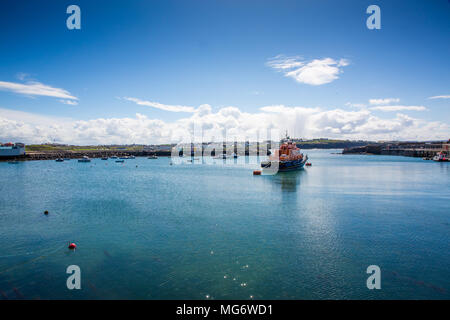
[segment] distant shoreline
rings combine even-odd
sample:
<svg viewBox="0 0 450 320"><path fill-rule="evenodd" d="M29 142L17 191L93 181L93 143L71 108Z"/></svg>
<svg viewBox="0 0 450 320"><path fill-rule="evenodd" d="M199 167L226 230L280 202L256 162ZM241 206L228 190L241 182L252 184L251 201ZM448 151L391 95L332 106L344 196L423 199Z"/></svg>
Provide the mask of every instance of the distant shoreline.
<svg viewBox="0 0 450 320"><path fill-rule="evenodd" d="M80 159L86 156L93 159L98 158L105 158L130 156L141 157L147 157L156 155L158 157L172 157L171 151L162 150L150 151L134 151L130 150L124 151L113 151L85 150L83 151L28 151L25 155L5 157L0 157L0 162L11 161L11 160L24 161L50 160L63 159ZM323 148L312 147L303 149L307 150L318 149L327 150L344 149L342 148ZM214 150L210 156L215 156ZM248 157L248 152L244 155Z"/></svg>
<svg viewBox="0 0 450 320"><path fill-rule="evenodd" d="M112 145L84 146L55 144L37 144L33 145L25 145L26 154L19 156L0 157L0 161L7 161L16 160L20 161L43 160L55 160L59 158L65 159L79 159L85 156L92 158L112 157L113 156L121 157L129 155L140 157L150 156L155 155L159 157L170 157L173 144L153 145ZM307 140L293 139L299 148L304 149L343 149L351 147L368 145L369 141L332 140L324 138ZM246 146L245 155L250 154ZM215 153L213 150L212 154L214 157Z"/></svg>
<svg viewBox="0 0 450 320"><path fill-rule="evenodd" d="M16 156L0 157L0 161L9 161L13 160L22 161L45 160L55 160L59 158L66 159L79 159L86 155L91 158L118 157L130 156L143 157L155 156L162 157L172 157L171 145L154 146L155 149L145 149L143 145L109 146L75 146L52 144L44 144L42 145L26 145L26 155ZM304 150L317 149L343 149L342 154L390 155L430 158L440 151L446 149L450 145L450 141L418 142L379 142L336 140L318 139L304 141L300 140L294 140L299 148ZM165 150L156 149L163 146ZM244 154L248 155L248 148ZM215 156L214 150L211 156ZM178 154L182 155L182 151Z"/></svg>
<svg viewBox="0 0 450 320"><path fill-rule="evenodd" d="M138 157L146 157L150 156L155 155L159 157L170 157L172 152L163 150L157 151L113 151L85 150L83 151L30 151L25 154L20 156L0 157L0 161L9 161L13 160L22 161L45 160L68 159L80 159L84 156L88 156L89 158L118 157L122 157L131 155Z"/></svg>
<svg viewBox="0 0 450 320"><path fill-rule="evenodd" d="M413 157L431 158L441 151L445 150L448 152L450 144L450 139L449 141L423 142L397 142L375 143L362 146L348 148L344 148L342 154L356 154L379 155L389 155Z"/></svg>

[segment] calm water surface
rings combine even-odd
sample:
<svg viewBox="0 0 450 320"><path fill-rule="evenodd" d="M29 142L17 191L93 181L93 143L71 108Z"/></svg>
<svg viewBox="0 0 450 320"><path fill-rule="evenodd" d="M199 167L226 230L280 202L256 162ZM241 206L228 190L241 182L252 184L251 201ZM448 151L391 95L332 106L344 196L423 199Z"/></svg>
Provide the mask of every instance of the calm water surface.
<svg viewBox="0 0 450 320"><path fill-rule="evenodd" d="M38 161L15 164L0 163L2 180L0 186L0 299L207 299L278 299L450 299L450 164L403 157L330 154L338 150L308 150L313 166L302 171L268 176L252 176L256 158L240 158L237 162L175 165L169 166L169 158L128 160L123 164L95 159L90 163ZM73 264L80 266L82 275L82 290L66 289L66 267ZM366 268L373 263L381 268L381 290L368 290ZM77 251L67 250L68 241L78 243Z"/></svg>

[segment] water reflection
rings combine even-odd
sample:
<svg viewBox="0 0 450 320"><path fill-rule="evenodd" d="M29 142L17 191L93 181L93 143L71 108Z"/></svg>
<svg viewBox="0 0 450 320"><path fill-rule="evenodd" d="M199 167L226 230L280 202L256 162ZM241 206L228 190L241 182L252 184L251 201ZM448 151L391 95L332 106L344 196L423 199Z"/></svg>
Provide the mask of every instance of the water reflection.
<svg viewBox="0 0 450 320"><path fill-rule="evenodd" d="M286 192L296 192L298 187L301 183L301 181L307 174L306 170L297 170L299 171L283 172L279 172L275 175L271 176L267 176L268 180L270 180L274 186L276 188Z"/></svg>
<svg viewBox="0 0 450 320"><path fill-rule="evenodd" d="M448 162L441 162L439 163L440 167L439 169L440 169L441 174L445 174L449 173L450 170L449 169L450 166Z"/></svg>

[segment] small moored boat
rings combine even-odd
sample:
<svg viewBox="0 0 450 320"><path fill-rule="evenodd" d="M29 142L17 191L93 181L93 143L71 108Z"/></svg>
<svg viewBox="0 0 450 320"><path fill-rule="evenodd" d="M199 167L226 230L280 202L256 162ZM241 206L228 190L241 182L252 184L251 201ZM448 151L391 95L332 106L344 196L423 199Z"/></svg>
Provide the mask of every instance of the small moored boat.
<svg viewBox="0 0 450 320"><path fill-rule="evenodd" d="M87 156L83 156L83 158L82 159L78 159L78 162L91 162L91 159Z"/></svg>
<svg viewBox="0 0 450 320"><path fill-rule="evenodd" d="M445 162L450 161L450 157L449 159L448 156L442 151L440 152L433 157L433 160L439 162Z"/></svg>

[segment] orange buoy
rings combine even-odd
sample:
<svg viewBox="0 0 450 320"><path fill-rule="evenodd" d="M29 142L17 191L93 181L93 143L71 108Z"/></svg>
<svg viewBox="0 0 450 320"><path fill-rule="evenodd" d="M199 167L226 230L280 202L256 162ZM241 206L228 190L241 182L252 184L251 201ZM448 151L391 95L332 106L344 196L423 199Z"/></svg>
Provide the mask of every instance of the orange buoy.
<svg viewBox="0 0 450 320"><path fill-rule="evenodd" d="M261 175L261 171L259 170L254 170L253 173L253 175Z"/></svg>
<svg viewBox="0 0 450 320"><path fill-rule="evenodd" d="M76 244L74 243L70 243L68 247L70 249L76 249Z"/></svg>

